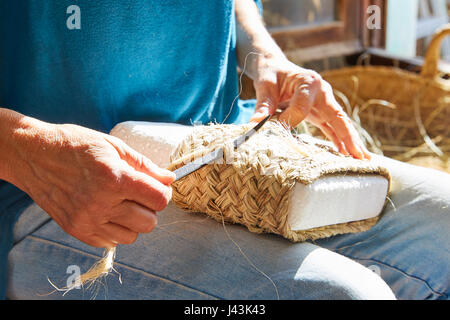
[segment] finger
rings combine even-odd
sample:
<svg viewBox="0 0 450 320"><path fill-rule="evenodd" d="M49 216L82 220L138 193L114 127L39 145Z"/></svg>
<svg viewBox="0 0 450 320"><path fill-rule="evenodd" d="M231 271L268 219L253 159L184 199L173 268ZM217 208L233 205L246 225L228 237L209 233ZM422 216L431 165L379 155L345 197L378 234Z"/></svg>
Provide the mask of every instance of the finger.
<svg viewBox="0 0 450 320"><path fill-rule="evenodd" d="M73 237L75 237L79 240L91 246L99 248L113 248L117 246L117 244L112 241L108 239L94 234L86 235L80 234L82 235L77 235Z"/></svg>
<svg viewBox="0 0 450 320"><path fill-rule="evenodd" d="M255 112L250 119L250 122L259 122L261 121L270 114L269 109L269 108L265 106L262 106L257 109L255 109Z"/></svg>
<svg viewBox="0 0 450 320"><path fill-rule="evenodd" d="M264 81L257 84L255 87L257 102L255 106L255 112L249 121L254 122L259 122L265 118L269 115L273 115L275 113L278 100L278 91L276 87L276 83L268 81Z"/></svg>
<svg viewBox="0 0 450 320"><path fill-rule="evenodd" d="M121 189L125 199L134 201L152 211L160 211L164 209L170 201L172 194L172 189L152 177L137 171L128 171L123 177L121 181Z"/></svg>
<svg viewBox="0 0 450 320"><path fill-rule="evenodd" d="M342 114L339 114L330 121L328 123L334 130L339 139L344 143L346 148L350 154L354 157L358 159L363 159L365 158L362 147L363 145L359 138L358 134L348 119L346 115L342 112Z"/></svg>
<svg viewBox="0 0 450 320"><path fill-rule="evenodd" d="M166 185L170 185L176 178L176 175L172 172L168 170L161 168L155 164L149 159L137 152L130 148L128 151L128 157L127 162L131 164L134 169L143 173L147 174L152 177L156 179L160 182Z"/></svg>
<svg viewBox="0 0 450 320"><path fill-rule="evenodd" d="M97 233L104 238L109 238L113 242L120 244L131 244L135 242L138 236L138 233L130 230L130 229L121 226L114 223L107 223L100 226L100 230Z"/></svg>
<svg viewBox="0 0 450 320"><path fill-rule="evenodd" d="M59 225L63 230L69 234L82 242L94 247L101 248L114 248L117 244L112 241L107 237L102 237L93 233L95 232L84 231L80 231L80 229L70 222L65 224L61 223L61 221L58 216L51 216Z"/></svg>
<svg viewBox="0 0 450 320"><path fill-rule="evenodd" d="M366 147L363 144L363 148L362 150L364 154L364 158L367 160L371 160L372 158L372 156Z"/></svg>
<svg viewBox="0 0 450 320"><path fill-rule="evenodd" d="M340 141L344 143L346 149L354 158L363 159L366 157L363 151L365 148L356 130L352 124L348 116L336 100L332 92L331 87L327 82L324 86L328 87L318 98L324 107L320 109L321 119L326 122L333 129Z"/></svg>
<svg viewBox="0 0 450 320"><path fill-rule="evenodd" d="M337 147L339 152L347 156L349 155L342 141L339 140L334 131L327 123L323 123L319 125L320 129L330 141L332 141L336 147Z"/></svg>
<svg viewBox="0 0 450 320"><path fill-rule="evenodd" d="M364 159L364 154L362 150L363 145L356 130L352 124L349 118L342 108L336 100L333 94L331 87L328 83L324 83L325 89L317 98L324 107L320 109L321 119L325 122L327 122L330 127L332 127L337 136L344 144L348 152L355 158L360 159Z"/></svg>
<svg viewBox="0 0 450 320"><path fill-rule="evenodd" d="M310 111L316 96L317 89L309 84L303 84L298 87L293 96L291 100L288 108L281 113L279 117L279 121L283 122L291 127L295 127L307 117Z"/></svg>
<svg viewBox="0 0 450 320"><path fill-rule="evenodd" d="M148 233L153 230L157 223L157 217L155 212L148 209L142 206L135 202L131 201L123 201L119 206L115 208L117 215L110 219L110 223L111 222L129 229L132 231L140 233Z"/></svg>
<svg viewBox="0 0 450 320"><path fill-rule="evenodd" d="M170 185L174 181L176 177L174 173L168 170L161 168L155 164L149 159L140 153L136 151L127 145L120 139L115 140L115 137L108 136L108 141L113 144L116 149L119 153L122 159L126 161L132 168L140 172L147 174L152 177L156 179L162 183L166 185Z"/></svg>

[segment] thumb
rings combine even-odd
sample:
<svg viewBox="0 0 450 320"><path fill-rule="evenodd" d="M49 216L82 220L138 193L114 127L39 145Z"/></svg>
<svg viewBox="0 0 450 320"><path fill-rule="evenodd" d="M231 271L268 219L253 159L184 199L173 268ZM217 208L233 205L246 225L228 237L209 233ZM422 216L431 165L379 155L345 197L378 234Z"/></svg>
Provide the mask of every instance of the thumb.
<svg viewBox="0 0 450 320"><path fill-rule="evenodd" d="M251 116L250 122L259 122L265 118L269 115L275 114L278 102L278 94L276 88L276 84L264 82L264 83L260 84L255 87L257 102L255 106L255 111L252 117Z"/></svg>
<svg viewBox="0 0 450 320"><path fill-rule="evenodd" d="M149 159L143 155L134 150L129 148L127 153L128 157L127 161L135 170L149 175L159 181L165 185L169 185L174 181L176 177L174 173L170 171L160 167L155 164Z"/></svg>
<svg viewBox="0 0 450 320"><path fill-rule="evenodd" d="M120 157L130 166L137 171L141 172L150 176L162 183L162 184L169 185L174 181L176 177L174 173L168 170L162 168L153 163L152 161L140 153L133 149L127 145L121 140L117 141L115 139L112 141L111 137L108 137L108 141L114 146L119 153Z"/></svg>

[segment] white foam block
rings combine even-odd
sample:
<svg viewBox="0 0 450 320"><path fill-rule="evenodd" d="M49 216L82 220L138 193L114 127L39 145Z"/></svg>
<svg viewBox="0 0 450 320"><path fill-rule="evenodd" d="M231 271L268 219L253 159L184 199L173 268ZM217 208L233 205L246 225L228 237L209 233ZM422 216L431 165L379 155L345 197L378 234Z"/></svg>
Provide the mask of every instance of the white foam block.
<svg viewBox="0 0 450 320"><path fill-rule="evenodd" d="M335 176L323 177L308 185L297 183L294 188L291 198L288 221L290 226L293 231L300 231L324 226L368 219L378 216L382 210L384 205L388 190L388 180L382 176L370 175L345 175L341 176Z"/></svg>
<svg viewBox="0 0 450 320"><path fill-rule="evenodd" d="M382 176L370 175L335 175L321 178L308 185L297 183L294 188L291 197L288 220L292 231L298 231L348 222L364 220L378 216L383 208L388 191L388 180ZM175 124L142 122L130 122L119 123L111 132L112 135L120 138L133 148L147 157L160 167L167 167L170 163L170 156L176 149L179 143L192 132L193 127ZM323 144L323 141L316 141Z"/></svg>
<svg viewBox="0 0 450 320"><path fill-rule="evenodd" d="M193 127L178 124L128 121L119 124L114 127L110 134L121 139L131 147L145 156L160 167L165 168L169 166L170 162L170 156L177 147L179 143L187 137L192 132Z"/></svg>

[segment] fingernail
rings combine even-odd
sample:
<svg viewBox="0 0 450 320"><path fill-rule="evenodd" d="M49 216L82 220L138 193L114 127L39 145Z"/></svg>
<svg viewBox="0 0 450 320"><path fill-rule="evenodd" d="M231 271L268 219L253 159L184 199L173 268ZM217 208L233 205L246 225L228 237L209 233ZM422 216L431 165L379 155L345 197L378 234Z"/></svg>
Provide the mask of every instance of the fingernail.
<svg viewBox="0 0 450 320"><path fill-rule="evenodd" d="M345 156L349 156L349 154L346 149L343 143L340 143L338 147L339 148L339 152L345 155Z"/></svg>
<svg viewBox="0 0 450 320"><path fill-rule="evenodd" d="M249 122L253 122L258 123L262 118L262 117L256 114L255 114L250 118Z"/></svg>
<svg viewBox="0 0 450 320"><path fill-rule="evenodd" d="M364 157L366 158L364 159L371 160L372 157L370 153L366 147L364 146L361 147Z"/></svg>
<svg viewBox="0 0 450 320"><path fill-rule="evenodd" d="M263 116L267 116L269 113L269 108L265 106L262 106L262 108L261 106L255 114L257 114Z"/></svg>
<svg viewBox="0 0 450 320"><path fill-rule="evenodd" d="M176 178L176 174L174 172L164 169L163 169L160 171L164 173L161 175L167 176L165 177L169 177L174 181Z"/></svg>
<svg viewBox="0 0 450 320"><path fill-rule="evenodd" d="M158 166L158 170L161 175L174 177L175 175L172 171L159 167Z"/></svg>
<svg viewBox="0 0 450 320"><path fill-rule="evenodd" d="M364 158L364 156L362 152L360 152L357 148L356 150L352 150L351 152L351 156L356 159L361 160L365 159Z"/></svg>
<svg viewBox="0 0 450 320"><path fill-rule="evenodd" d="M269 115L269 108L267 107L260 107L253 115L250 120L250 122L258 122L262 120L262 119L268 115Z"/></svg>
<svg viewBox="0 0 450 320"><path fill-rule="evenodd" d="M358 146L358 153L359 159L364 160L366 157L362 147L360 146Z"/></svg>

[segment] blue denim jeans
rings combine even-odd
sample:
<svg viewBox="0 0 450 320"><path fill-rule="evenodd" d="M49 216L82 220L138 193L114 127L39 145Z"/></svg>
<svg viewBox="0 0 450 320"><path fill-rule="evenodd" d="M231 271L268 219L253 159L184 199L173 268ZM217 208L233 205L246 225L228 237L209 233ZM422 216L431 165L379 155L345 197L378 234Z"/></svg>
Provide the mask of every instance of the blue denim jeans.
<svg viewBox="0 0 450 320"><path fill-rule="evenodd" d="M382 158L383 163L390 169L394 181L390 204L386 207L379 223L367 232L337 236L310 243L292 243L278 236L253 234L240 225L223 225L201 214L186 213L171 205L159 214L159 225L152 233L140 236L134 245L118 246L115 267L120 276L114 272L89 288L75 289L63 296L60 292L49 293L54 290L48 280L63 288L75 268L85 271L101 256L102 250L90 247L65 234L35 203L26 209L15 229L15 244L9 255L9 265L7 298L14 299L87 299L94 297L112 299L379 299L428 299L448 299L450 284L450 176L433 170L421 168ZM29 225L38 225L37 230Z"/></svg>

